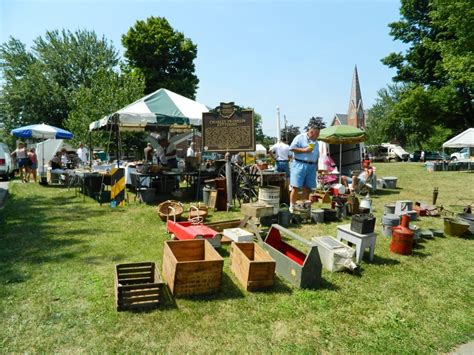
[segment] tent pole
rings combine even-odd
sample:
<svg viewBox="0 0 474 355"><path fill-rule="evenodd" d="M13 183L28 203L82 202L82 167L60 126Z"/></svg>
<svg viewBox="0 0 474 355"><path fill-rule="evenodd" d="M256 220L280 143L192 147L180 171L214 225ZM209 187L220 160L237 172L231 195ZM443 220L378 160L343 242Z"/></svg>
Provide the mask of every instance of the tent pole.
<svg viewBox="0 0 474 355"><path fill-rule="evenodd" d="M92 171L92 159L93 155L92 138L92 133L93 132L89 131L89 166Z"/></svg>
<svg viewBox="0 0 474 355"><path fill-rule="evenodd" d="M44 157L45 159L44 152L44 135L43 133L43 137L42 152L42 164L41 175L40 179L42 183L43 182L44 170L45 170L44 165L45 165L44 162Z"/></svg>
<svg viewBox="0 0 474 355"><path fill-rule="evenodd" d="M339 159L339 184L341 184L342 176L342 144L340 144Z"/></svg>

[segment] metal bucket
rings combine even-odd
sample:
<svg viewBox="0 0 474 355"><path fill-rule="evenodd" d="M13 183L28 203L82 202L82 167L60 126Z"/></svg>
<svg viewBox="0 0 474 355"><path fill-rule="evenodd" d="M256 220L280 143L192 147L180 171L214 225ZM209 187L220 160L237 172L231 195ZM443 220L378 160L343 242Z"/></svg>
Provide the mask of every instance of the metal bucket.
<svg viewBox="0 0 474 355"><path fill-rule="evenodd" d="M391 237L392 235L392 231L393 227L398 226L400 222L400 217L394 214L387 214L382 217L382 234L386 237Z"/></svg>
<svg viewBox="0 0 474 355"><path fill-rule="evenodd" d="M409 216L410 220L410 221L414 221L417 220L417 216L418 216L416 211L408 211L404 213L407 214Z"/></svg>
<svg viewBox="0 0 474 355"><path fill-rule="evenodd" d="M395 212L395 204L385 204L384 207L384 214L394 214Z"/></svg>
<svg viewBox="0 0 474 355"><path fill-rule="evenodd" d="M202 192L202 198L203 204L207 206L208 204L211 188L205 187L203 187Z"/></svg>
<svg viewBox="0 0 474 355"><path fill-rule="evenodd" d="M398 178L396 177L384 177L382 178L385 184L386 188L391 189L395 189L396 187L397 182Z"/></svg>
<svg viewBox="0 0 474 355"><path fill-rule="evenodd" d="M313 209L315 210L311 210L311 219L313 222L314 223L323 223L324 221L324 210L322 209Z"/></svg>
<svg viewBox="0 0 474 355"><path fill-rule="evenodd" d="M290 223L291 217L291 213L290 213L287 205L286 204L282 204L278 213L278 224L284 227L288 227Z"/></svg>
<svg viewBox="0 0 474 355"><path fill-rule="evenodd" d="M259 202L262 202L273 206L274 208L274 214L278 214L279 213L280 205L280 189L279 187L271 186L266 186L268 187L263 187L259 188L258 199Z"/></svg>

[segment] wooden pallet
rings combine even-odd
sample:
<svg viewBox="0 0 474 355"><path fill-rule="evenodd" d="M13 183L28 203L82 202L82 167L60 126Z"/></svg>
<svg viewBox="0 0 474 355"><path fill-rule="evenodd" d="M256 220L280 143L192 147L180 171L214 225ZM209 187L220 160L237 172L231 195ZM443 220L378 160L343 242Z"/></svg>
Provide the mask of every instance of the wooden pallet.
<svg viewBox="0 0 474 355"><path fill-rule="evenodd" d="M165 284L162 280L158 270L153 262L145 262L141 263L136 263L120 264L116 265L115 282L115 291L116 307L118 311L137 309L146 309L155 308L162 304L164 299L164 288Z"/></svg>

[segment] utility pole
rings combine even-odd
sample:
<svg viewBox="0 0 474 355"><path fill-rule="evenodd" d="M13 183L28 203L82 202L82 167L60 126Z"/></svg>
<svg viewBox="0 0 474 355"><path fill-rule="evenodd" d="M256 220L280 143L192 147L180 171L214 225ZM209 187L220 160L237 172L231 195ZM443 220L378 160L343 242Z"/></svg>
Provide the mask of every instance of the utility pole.
<svg viewBox="0 0 474 355"><path fill-rule="evenodd" d="M285 139L287 144L289 143L288 140L288 133L287 122L286 115L284 115L285 132Z"/></svg>
<svg viewBox="0 0 474 355"><path fill-rule="evenodd" d="M279 106L276 107L277 111L277 140L278 142L281 141L281 136L280 119L280 110Z"/></svg>

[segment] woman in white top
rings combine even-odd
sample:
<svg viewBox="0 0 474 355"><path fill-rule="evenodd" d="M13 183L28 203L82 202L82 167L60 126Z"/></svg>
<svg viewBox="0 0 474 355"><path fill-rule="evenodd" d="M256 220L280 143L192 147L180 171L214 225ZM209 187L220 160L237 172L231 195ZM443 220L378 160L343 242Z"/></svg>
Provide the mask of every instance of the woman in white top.
<svg viewBox="0 0 474 355"><path fill-rule="evenodd" d="M28 156L25 144L21 142L17 144L17 149L11 153L12 157L16 158L20 172L20 177L23 182L26 182L26 170L27 166Z"/></svg>

